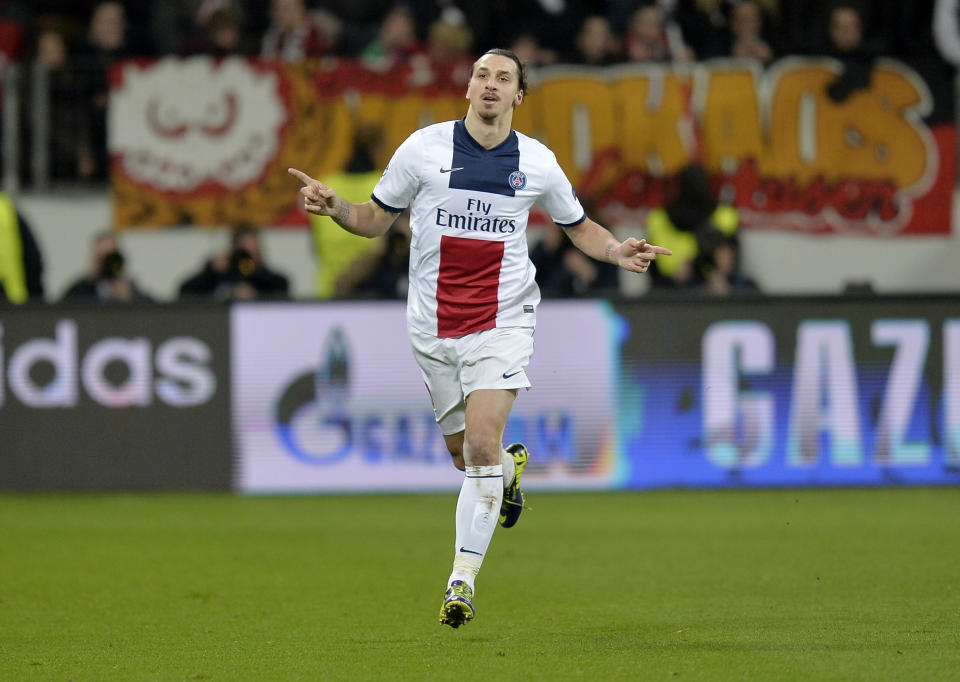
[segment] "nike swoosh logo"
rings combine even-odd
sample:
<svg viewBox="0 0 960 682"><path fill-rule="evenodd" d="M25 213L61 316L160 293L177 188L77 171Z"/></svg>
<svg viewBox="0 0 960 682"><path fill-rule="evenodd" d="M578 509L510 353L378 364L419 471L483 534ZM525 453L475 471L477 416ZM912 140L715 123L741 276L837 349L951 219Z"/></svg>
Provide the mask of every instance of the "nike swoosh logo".
<svg viewBox="0 0 960 682"><path fill-rule="evenodd" d="M459 550L460 552L474 554L474 555L483 556L483 554L481 553L466 549L465 548L461 546Z"/></svg>
<svg viewBox="0 0 960 682"><path fill-rule="evenodd" d="M464 167L457 167L446 169L445 169L441 167L440 172L443 173L447 173L459 171L464 169Z"/></svg>
<svg viewBox="0 0 960 682"><path fill-rule="evenodd" d="M513 376L520 373L523 370L519 370L517 371L509 374L505 373L501 376L505 379L511 378Z"/></svg>

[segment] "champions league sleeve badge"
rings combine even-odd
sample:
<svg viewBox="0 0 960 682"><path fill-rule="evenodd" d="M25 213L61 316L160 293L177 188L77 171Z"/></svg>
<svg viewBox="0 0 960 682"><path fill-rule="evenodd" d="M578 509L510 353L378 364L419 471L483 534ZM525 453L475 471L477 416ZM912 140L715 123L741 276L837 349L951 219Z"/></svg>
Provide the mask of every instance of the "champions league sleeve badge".
<svg viewBox="0 0 960 682"><path fill-rule="evenodd" d="M515 170L509 176L508 181L510 186L515 190L522 190L526 184L526 176L521 170Z"/></svg>

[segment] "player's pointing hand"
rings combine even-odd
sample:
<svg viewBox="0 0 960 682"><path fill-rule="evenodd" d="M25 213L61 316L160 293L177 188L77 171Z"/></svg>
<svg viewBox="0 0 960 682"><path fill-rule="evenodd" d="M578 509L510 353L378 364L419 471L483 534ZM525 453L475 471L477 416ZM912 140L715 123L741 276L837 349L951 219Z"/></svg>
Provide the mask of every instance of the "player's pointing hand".
<svg viewBox="0 0 960 682"><path fill-rule="evenodd" d="M288 173L297 178L304 185L299 189L305 200L305 208L307 212L318 215L331 216L335 215L340 207L339 197L334 190L299 170L294 168L288 168Z"/></svg>
<svg viewBox="0 0 960 682"><path fill-rule="evenodd" d="M622 242L617 251L617 264L625 269L636 272L646 272L652 261L656 259L658 255L672 255L672 251L667 248L649 244L643 239L638 240L631 237Z"/></svg>

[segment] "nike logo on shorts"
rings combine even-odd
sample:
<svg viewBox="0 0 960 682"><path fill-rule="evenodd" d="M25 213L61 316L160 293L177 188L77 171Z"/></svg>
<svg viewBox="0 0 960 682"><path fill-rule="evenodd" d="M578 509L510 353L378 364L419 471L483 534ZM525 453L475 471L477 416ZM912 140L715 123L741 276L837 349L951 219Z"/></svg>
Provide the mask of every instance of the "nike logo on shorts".
<svg viewBox="0 0 960 682"><path fill-rule="evenodd" d="M519 370L509 374L507 373L503 373L501 378L508 379L520 373L523 370Z"/></svg>
<svg viewBox="0 0 960 682"><path fill-rule="evenodd" d="M445 169L441 167L440 172L443 173L447 173L459 171L464 169L464 167L457 167Z"/></svg>

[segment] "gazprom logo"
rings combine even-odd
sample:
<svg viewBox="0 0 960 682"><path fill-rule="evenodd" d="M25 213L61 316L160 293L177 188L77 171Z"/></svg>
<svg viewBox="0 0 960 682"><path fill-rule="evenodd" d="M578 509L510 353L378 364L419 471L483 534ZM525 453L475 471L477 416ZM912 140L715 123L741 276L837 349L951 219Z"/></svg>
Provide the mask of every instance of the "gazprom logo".
<svg viewBox="0 0 960 682"><path fill-rule="evenodd" d="M275 426L279 437L293 457L312 464L332 462L345 457L349 452L351 439L344 436L344 424L348 423L346 408L350 384L349 345L345 330L335 327L327 338L319 363L315 368L296 377L286 385L274 407Z"/></svg>
<svg viewBox="0 0 960 682"><path fill-rule="evenodd" d="M515 170L509 176L508 181L510 186L515 190L522 190L526 185L526 176L521 170Z"/></svg>

